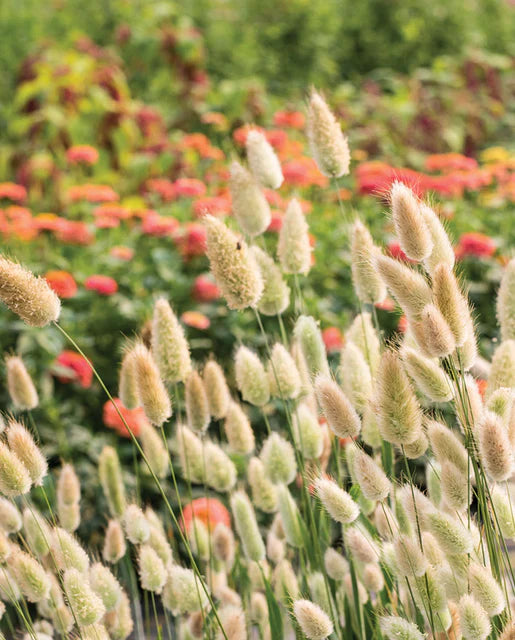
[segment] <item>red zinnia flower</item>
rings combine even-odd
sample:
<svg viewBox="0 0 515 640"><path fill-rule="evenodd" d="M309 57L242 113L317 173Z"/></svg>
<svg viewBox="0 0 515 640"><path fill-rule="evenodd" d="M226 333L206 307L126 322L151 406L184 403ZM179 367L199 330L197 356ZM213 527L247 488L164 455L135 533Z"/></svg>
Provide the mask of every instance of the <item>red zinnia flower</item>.
<svg viewBox="0 0 515 640"><path fill-rule="evenodd" d="M123 421L110 399L103 405L103 419L104 425L118 432L121 436L129 438L132 437L124 422L124 419L130 430L135 436L139 436L143 425L149 424L148 420L145 415L143 408L139 407L130 410L125 407L119 398L115 397L113 400L123 417Z"/></svg>
<svg viewBox="0 0 515 640"><path fill-rule="evenodd" d="M496 250L496 246L494 240L488 236L477 232L470 232L462 234L455 249L455 254L458 259L469 256L481 258L484 257L491 257Z"/></svg>
<svg viewBox="0 0 515 640"><path fill-rule="evenodd" d="M116 281L112 278L108 276L102 275L96 274L98 275L93 275L87 278L84 284L86 288L90 290L95 291L100 294L105 296L109 296L115 293L118 289L118 285Z"/></svg>
<svg viewBox="0 0 515 640"><path fill-rule="evenodd" d="M87 359L77 352L65 350L56 358L56 363L61 368L67 369L69 373L59 372L56 374L59 380L64 383L74 382L78 382L82 387L87 388L91 386L93 374L92 366Z"/></svg>
<svg viewBox="0 0 515 640"><path fill-rule="evenodd" d="M83 163L89 165L93 165L98 161L99 153L95 148L89 145L77 145L68 149L66 153L67 160L71 164Z"/></svg>
<svg viewBox="0 0 515 640"><path fill-rule="evenodd" d="M342 333L337 327L328 327L322 331L322 336L327 352L330 353L337 351L342 348L344 341Z"/></svg>
<svg viewBox="0 0 515 640"><path fill-rule="evenodd" d="M404 262L411 263L415 263L416 261L410 259L405 253L402 249L399 243L393 242L388 244L387 248L389 253L390 253L391 257Z"/></svg>
<svg viewBox="0 0 515 640"><path fill-rule="evenodd" d="M185 506L183 510L181 522L181 528L188 532L194 518L204 523L209 529L213 530L219 522L230 528L231 524L230 514L224 505L216 498L201 497L194 500Z"/></svg>
<svg viewBox="0 0 515 640"><path fill-rule="evenodd" d="M195 280L192 290L192 295L194 299L200 302L209 302L218 299L221 294L219 287L208 276L200 275Z"/></svg>
<svg viewBox="0 0 515 640"><path fill-rule="evenodd" d="M75 280L69 272L62 270L53 270L47 272L45 276L46 281L55 293L61 298L72 298L77 292L78 288Z"/></svg>

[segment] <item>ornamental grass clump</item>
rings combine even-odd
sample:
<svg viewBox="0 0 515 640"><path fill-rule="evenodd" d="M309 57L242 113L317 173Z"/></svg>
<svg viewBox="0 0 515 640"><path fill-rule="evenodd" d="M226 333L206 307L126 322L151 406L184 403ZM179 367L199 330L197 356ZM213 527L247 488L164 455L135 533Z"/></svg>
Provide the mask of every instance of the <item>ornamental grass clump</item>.
<svg viewBox="0 0 515 640"><path fill-rule="evenodd" d="M456 277L454 248L436 212L406 185L397 181L390 189L394 239L407 256L396 260L375 244L365 225L357 219L337 250L351 263L338 282L352 279L359 304L353 319L345 307L336 336L320 324L304 283L312 262L306 202L290 199L278 237L259 238L271 221L269 202L281 202L279 195L262 189L278 188L284 176L274 151L261 133L252 129L246 141L250 171L235 163L230 184L234 216L223 220L206 214L207 255L218 286L230 309L241 311L240 318L217 304L216 335L234 333L237 342L232 363L209 334L192 334L191 349L175 313L162 296L155 301L152 320L125 349L119 373L117 415L125 429L104 434L84 447L84 456L98 465L98 477L88 476L85 459L61 461L48 435L47 386L38 374L40 399L18 355L6 359L10 410L0 428L0 628L5 637L54 637L111 640L148 637L217 640L269 639L394 640L508 640L513 634L514 575L506 539L515 540L513 471L515 467L515 337L513 333L513 261L506 265L498 297L499 341L479 335L465 285ZM349 170L349 152L341 128L317 92L310 97L309 138L319 168L334 181ZM42 282L15 264L12 281L0 285L0 297L34 326L58 319L54 299ZM388 290L406 315L407 331L392 333L374 307L389 308ZM334 210L334 225L348 231Z"/></svg>

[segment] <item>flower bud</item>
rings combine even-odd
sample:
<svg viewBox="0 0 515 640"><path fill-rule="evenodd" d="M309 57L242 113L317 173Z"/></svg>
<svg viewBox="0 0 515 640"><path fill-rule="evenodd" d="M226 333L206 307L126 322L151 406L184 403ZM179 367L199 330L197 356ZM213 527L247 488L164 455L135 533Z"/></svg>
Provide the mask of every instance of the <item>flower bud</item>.
<svg viewBox="0 0 515 640"><path fill-rule="evenodd" d="M39 401L37 392L33 382L21 358L17 356L8 356L6 359L7 385L10 398L16 408L20 410L30 410L36 408Z"/></svg>
<svg viewBox="0 0 515 640"><path fill-rule="evenodd" d="M349 437L355 437L359 434L361 427L360 419L347 397L335 382L325 375L318 375L315 381L315 388L318 402L330 428L337 436L342 438Z"/></svg>
<svg viewBox="0 0 515 640"><path fill-rule="evenodd" d="M168 419L172 413L171 402L165 387L161 379L158 368L150 352L142 343L137 343L133 350L134 364L138 394L146 416L153 424L160 425Z"/></svg>
<svg viewBox="0 0 515 640"><path fill-rule="evenodd" d="M491 629L491 625L486 613L474 596L465 594L461 598L459 602L459 611L461 631L465 640L485 640L490 635Z"/></svg>
<svg viewBox="0 0 515 640"><path fill-rule="evenodd" d="M29 492L31 487L31 477L28 470L20 460L4 443L0 442L0 493L10 498L25 494Z"/></svg>
<svg viewBox="0 0 515 640"><path fill-rule="evenodd" d="M305 600L296 600L293 604L293 613L304 635L310 640L323 640L333 633L333 625L330 619L323 609L311 601Z"/></svg>
<svg viewBox="0 0 515 640"><path fill-rule="evenodd" d="M253 504L259 509L267 513L274 513L277 509L278 499L276 486L270 480L266 472L265 467L261 460L257 456L250 459L247 470L248 482L251 489Z"/></svg>
<svg viewBox="0 0 515 640"><path fill-rule="evenodd" d="M140 581L142 589L155 593L160 594L167 580L167 574L165 566L156 551L149 544L144 544L139 548L138 567L140 577Z"/></svg>
<svg viewBox="0 0 515 640"><path fill-rule="evenodd" d="M265 188L278 189L284 181L280 163L272 147L264 135L260 131L253 129L248 132L246 140L246 149L248 162L253 175Z"/></svg>
<svg viewBox="0 0 515 640"><path fill-rule="evenodd" d="M419 318L425 306L431 303L432 297L431 290L424 277L418 272L399 261L388 256L381 255L374 257L374 263L379 274L385 282L395 298L408 317Z"/></svg>
<svg viewBox="0 0 515 640"><path fill-rule="evenodd" d="M294 450L291 444L276 432L272 432L268 437L263 445L260 457L269 478L274 484L283 484L288 485L295 479L297 470Z"/></svg>
<svg viewBox="0 0 515 640"><path fill-rule="evenodd" d="M9 309L19 316L26 324L36 327L41 327L58 320L61 306L58 297L44 279L35 276L21 266L3 257L0 257L0 298Z"/></svg>
<svg viewBox="0 0 515 640"><path fill-rule="evenodd" d="M344 524L348 524L354 521L359 515L359 508L349 494L338 486L335 482L324 477L320 476L314 483L316 492L323 505L331 517L337 522Z"/></svg>
<svg viewBox="0 0 515 640"><path fill-rule="evenodd" d="M229 391L223 370L215 360L209 360L206 364L203 371L203 378L204 386L207 397L210 415L217 420L225 418L229 409L231 400Z"/></svg>
<svg viewBox="0 0 515 640"><path fill-rule="evenodd" d="M263 281L258 267L246 244L242 241L220 221L210 215L205 215L204 220L207 231L207 253L214 277L226 300L229 308L241 310L247 307L256 307L263 291Z"/></svg>
<svg viewBox="0 0 515 640"><path fill-rule="evenodd" d="M239 536L245 555L248 560L253 560L260 563L265 557L265 548L258 526L254 510L246 494L242 491L237 491L231 498L231 507L235 523L236 530Z"/></svg>
<svg viewBox="0 0 515 640"><path fill-rule="evenodd" d="M89 571L89 579L92 590L99 596L108 612L114 610L117 606L121 597L122 589L118 581L110 570L99 562L92 565Z"/></svg>
<svg viewBox="0 0 515 640"><path fill-rule="evenodd" d="M41 486L43 478L47 475L48 469L47 461L36 444L31 434L24 426L17 422L11 421L8 426L7 437L9 446L13 454L20 460L27 470L30 476L32 483L36 486Z"/></svg>
<svg viewBox="0 0 515 640"><path fill-rule="evenodd" d="M324 99L318 92L312 90L309 101L307 132L312 154L319 169L326 177L337 178L349 173L350 155L347 138L343 134L340 126Z"/></svg>
<svg viewBox="0 0 515 640"><path fill-rule="evenodd" d="M111 514L116 517L121 517L125 511L126 505L125 489L123 481L122 473L119 459L115 449L105 445L100 455L98 463L100 481L102 486L103 491L108 503Z"/></svg>
<svg viewBox="0 0 515 640"><path fill-rule="evenodd" d="M403 183L395 181L390 190L392 218L396 232L402 249L409 258L416 261L422 261L430 256L433 248L432 237L421 210L420 203L411 189Z"/></svg>
<svg viewBox="0 0 515 640"><path fill-rule="evenodd" d="M150 533L150 526L141 508L135 504L131 504L126 507L123 517L123 524L126 535L129 541L136 545L144 543L149 539Z"/></svg>
<svg viewBox="0 0 515 640"><path fill-rule="evenodd" d="M269 226L271 219L271 215L270 208L264 194L255 179L250 172L237 162L232 162L230 169L230 176L229 187L231 195L233 213L240 227L245 234L252 237L262 234Z"/></svg>
<svg viewBox="0 0 515 640"><path fill-rule="evenodd" d="M376 416L379 430L383 438L387 441L401 446L414 442L420 434L422 423L422 413L418 402L398 356L394 351L389 349L384 352L382 356L376 382L377 386L375 402L376 406Z"/></svg>
<svg viewBox="0 0 515 640"><path fill-rule="evenodd" d="M105 608L100 597L94 593L84 575L75 569L72 568L65 571L63 579L64 590L75 618L79 626L87 626L97 623L101 619L105 612Z"/></svg>
<svg viewBox="0 0 515 640"><path fill-rule="evenodd" d="M235 358L235 368L236 382L244 400L257 406L264 406L269 400L270 394L269 381L265 369L258 356L243 345L238 348Z"/></svg>
<svg viewBox="0 0 515 640"><path fill-rule="evenodd" d="M185 402L188 425L192 431L201 434L207 430L210 422L210 416L207 395L201 378L197 371L192 370L187 377L185 385Z"/></svg>
<svg viewBox="0 0 515 640"><path fill-rule="evenodd" d="M290 289L282 278L282 274L280 268L268 254L255 245L251 249L252 254L260 270L264 285L263 292L258 304L258 311L264 315L270 316L282 314L287 309L290 299Z"/></svg>
<svg viewBox="0 0 515 640"><path fill-rule="evenodd" d="M386 288L385 284L379 275L373 261L373 257L380 254L379 248L374 245L372 238L367 228L357 219L352 227L351 256L351 264L353 285L357 295L361 302L373 304L378 302L382 302L386 296Z"/></svg>
<svg viewBox="0 0 515 640"><path fill-rule="evenodd" d="M248 455L255 449L255 439L251 424L247 416L239 404L230 400L224 423L224 430L231 450L242 455Z"/></svg>
<svg viewBox="0 0 515 640"><path fill-rule="evenodd" d="M110 520L107 527L105 537L103 550L102 554L104 561L115 564L126 554L126 544L124 534L120 523L116 520Z"/></svg>
<svg viewBox="0 0 515 640"><path fill-rule="evenodd" d="M311 246L308 231L308 226L299 203L296 199L292 199L289 204L282 220L282 225L279 234L277 249L277 253L283 272L287 274L302 274L306 275L309 271L311 266Z"/></svg>

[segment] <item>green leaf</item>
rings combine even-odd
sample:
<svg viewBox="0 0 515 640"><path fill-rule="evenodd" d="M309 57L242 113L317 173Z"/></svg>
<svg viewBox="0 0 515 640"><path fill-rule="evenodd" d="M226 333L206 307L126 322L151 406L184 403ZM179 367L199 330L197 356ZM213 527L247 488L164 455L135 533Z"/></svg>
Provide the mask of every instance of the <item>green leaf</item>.
<svg viewBox="0 0 515 640"><path fill-rule="evenodd" d="M262 573L265 586L265 592L268 608L271 633L271 640L283 640L284 636L282 616L276 599L270 584L263 571Z"/></svg>

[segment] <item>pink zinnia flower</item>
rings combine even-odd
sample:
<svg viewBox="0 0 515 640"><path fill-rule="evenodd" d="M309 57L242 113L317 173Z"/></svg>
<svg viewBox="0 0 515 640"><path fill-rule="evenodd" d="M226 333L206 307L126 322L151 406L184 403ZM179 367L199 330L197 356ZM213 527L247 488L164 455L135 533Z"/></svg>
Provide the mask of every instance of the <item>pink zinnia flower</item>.
<svg viewBox="0 0 515 640"><path fill-rule="evenodd" d="M99 157L99 152L93 147L89 145L77 145L68 149L66 153L67 160L71 164L77 164L81 163L89 165L97 164L96 163Z"/></svg>
<svg viewBox="0 0 515 640"><path fill-rule="evenodd" d="M108 276L102 275L93 275L87 278L84 284L86 288L90 290L95 291L101 295L108 296L113 295L118 289L118 285L116 281L112 278Z"/></svg>

